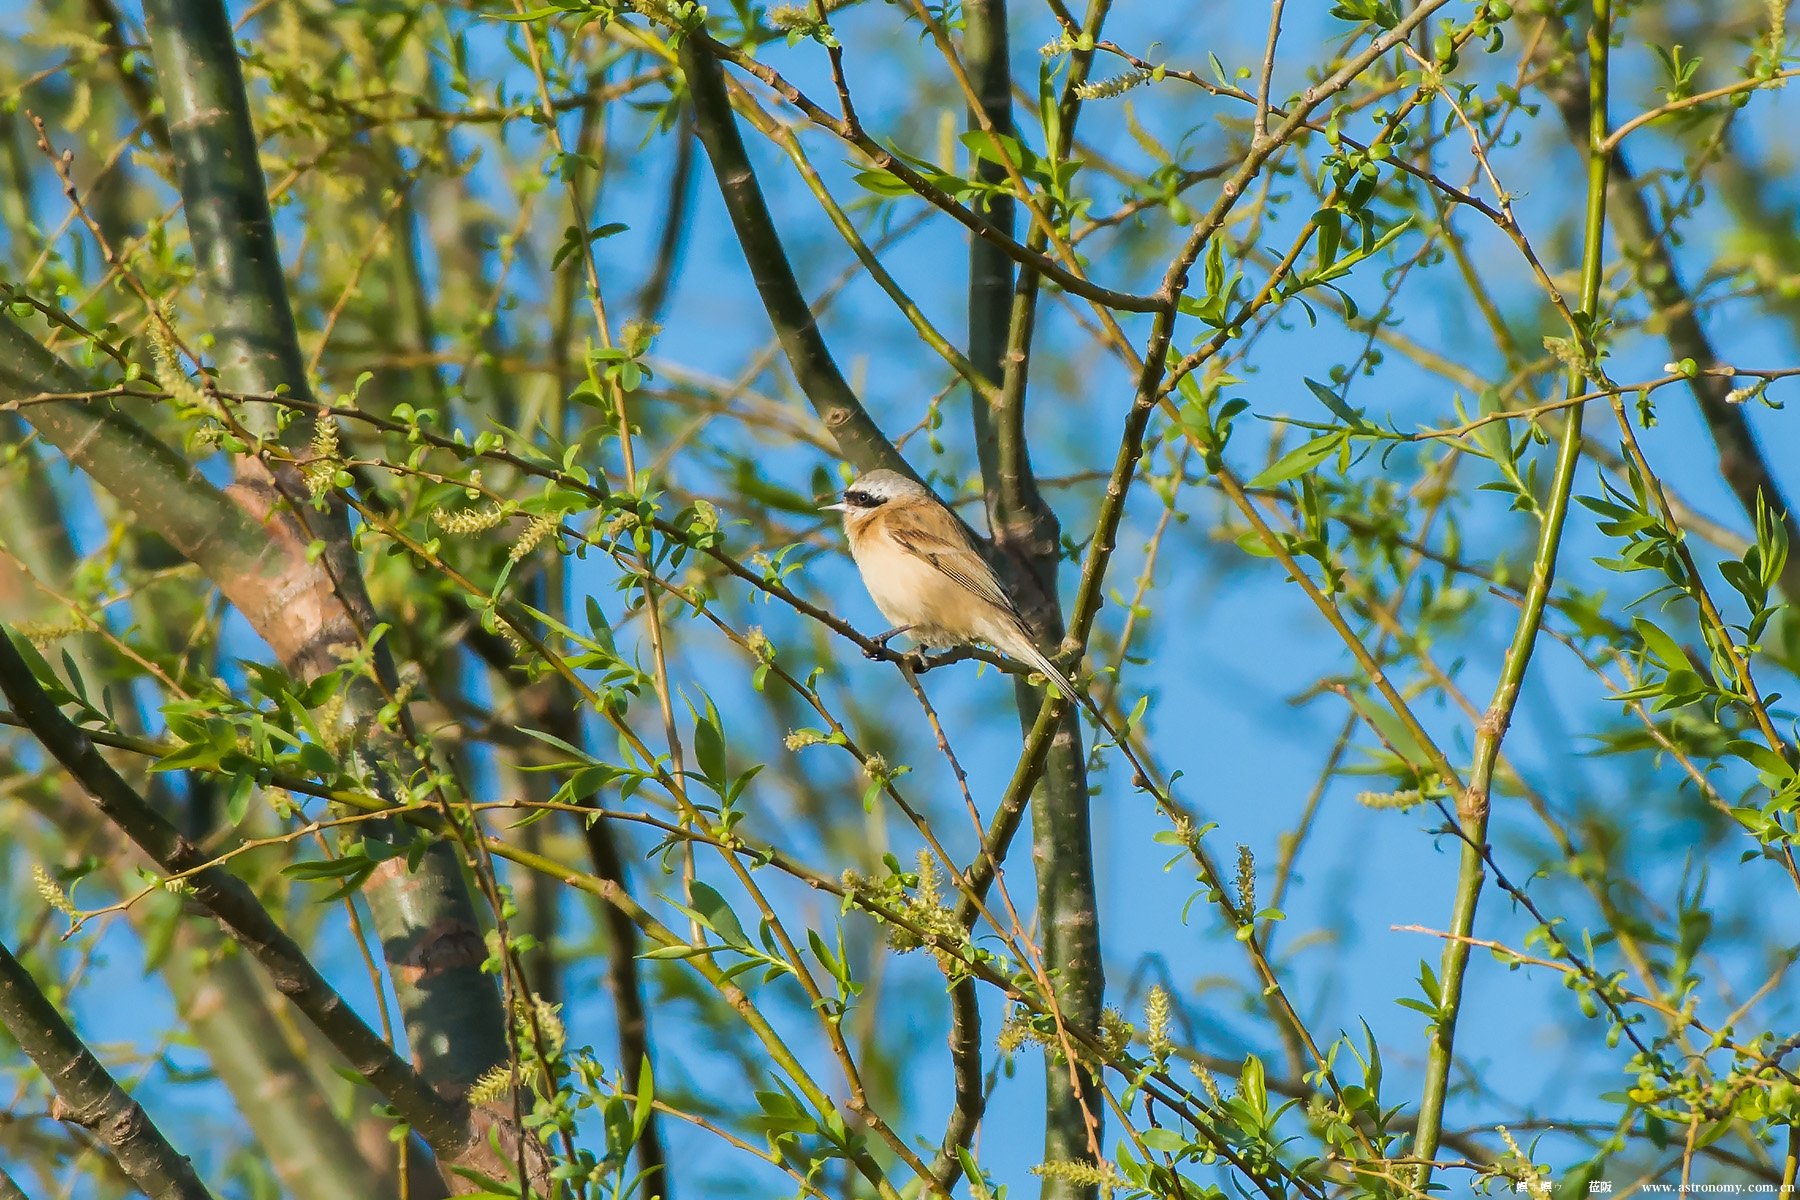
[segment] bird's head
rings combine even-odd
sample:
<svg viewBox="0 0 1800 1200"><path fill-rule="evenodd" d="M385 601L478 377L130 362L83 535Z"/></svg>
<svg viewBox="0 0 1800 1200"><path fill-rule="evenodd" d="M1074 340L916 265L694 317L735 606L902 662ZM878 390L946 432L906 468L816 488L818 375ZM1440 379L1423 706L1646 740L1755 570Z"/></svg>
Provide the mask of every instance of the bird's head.
<svg viewBox="0 0 1800 1200"><path fill-rule="evenodd" d="M885 505L929 498L930 494L922 485L893 470L877 469L861 474L847 486L840 502L821 506L822 510L842 512L847 525L853 526L870 517Z"/></svg>

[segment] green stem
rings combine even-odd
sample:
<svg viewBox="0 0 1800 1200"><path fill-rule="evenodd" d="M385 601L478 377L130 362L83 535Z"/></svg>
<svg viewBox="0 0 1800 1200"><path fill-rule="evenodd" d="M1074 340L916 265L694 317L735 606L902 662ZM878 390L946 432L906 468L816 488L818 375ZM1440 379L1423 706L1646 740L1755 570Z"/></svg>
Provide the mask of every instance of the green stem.
<svg viewBox="0 0 1800 1200"><path fill-rule="evenodd" d="M1691 359L1702 369L1724 362L1701 324L1693 298L1683 282L1669 244L1626 159L1615 149L1609 156L1610 214L1618 243L1637 283L1661 321L1670 354L1677 359ZM1734 381L1724 376L1695 373L1688 382L1717 452L1720 475L1755 527L1763 510L1778 515L1790 546L1800 545L1800 528L1750 424L1744 405L1728 399ZM1584 90L1579 71L1562 71L1549 74L1545 89L1558 110L1570 137L1580 144L1594 126L1589 87ZM1800 556L1790 555L1780 575L1780 589L1791 603L1800 603Z"/></svg>
<svg viewBox="0 0 1800 1200"><path fill-rule="evenodd" d="M0 1022L54 1087L63 1107L57 1117L92 1131L126 1173L153 1200L212 1200L212 1195L194 1172L192 1164L169 1143L138 1103L123 1090L89 1050L6 946L0 943Z"/></svg>
<svg viewBox="0 0 1800 1200"><path fill-rule="evenodd" d="M1413 1154L1423 1161L1418 1186L1423 1191L1431 1179L1430 1161L1439 1147L1450 1072L1476 911L1485 877L1484 856L1489 820L1491 783L1539 633L1554 576L1576 468L1581 458L1582 407L1568 409L1532 569L1515 632L1504 659L1495 693L1480 725L1469 777L1457 807L1463 842L1449 934L1442 957L1439 1012L1428 1047L1425 1084ZM1607 135L1608 56L1611 31L1611 0L1592 0L1592 24L1588 34L1589 84L1586 160L1586 202L1581 278L1580 312L1591 320L1597 316L1602 275L1609 160L1604 147ZM1579 364L1570 367L1565 395L1579 396L1586 385L1587 371ZM1575 331L1584 359L1595 354L1590 328Z"/></svg>

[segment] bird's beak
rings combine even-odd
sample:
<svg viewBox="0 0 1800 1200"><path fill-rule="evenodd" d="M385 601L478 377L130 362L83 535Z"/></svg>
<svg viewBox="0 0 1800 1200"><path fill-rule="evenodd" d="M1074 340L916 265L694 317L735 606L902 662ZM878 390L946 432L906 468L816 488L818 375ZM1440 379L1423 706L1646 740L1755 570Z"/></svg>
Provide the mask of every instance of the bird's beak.
<svg viewBox="0 0 1800 1200"><path fill-rule="evenodd" d="M833 511L840 512L847 511L848 505L841 501L836 503L821 505L819 511Z"/></svg>

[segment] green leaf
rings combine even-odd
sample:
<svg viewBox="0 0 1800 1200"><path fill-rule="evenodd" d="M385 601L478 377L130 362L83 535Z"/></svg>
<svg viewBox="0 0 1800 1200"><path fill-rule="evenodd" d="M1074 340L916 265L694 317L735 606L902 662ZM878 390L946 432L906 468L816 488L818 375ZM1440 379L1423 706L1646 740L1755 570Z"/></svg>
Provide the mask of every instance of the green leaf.
<svg viewBox="0 0 1800 1200"><path fill-rule="evenodd" d="M1334 454L1343 443L1344 435L1341 431L1335 431L1315 438L1287 453L1249 482L1251 488L1270 488L1298 477Z"/></svg>
<svg viewBox="0 0 1800 1200"><path fill-rule="evenodd" d="M1264 1066L1258 1057L1251 1055L1246 1057L1239 1078L1238 1093L1259 1118L1267 1118L1268 1100Z"/></svg>
<svg viewBox="0 0 1800 1200"><path fill-rule="evenodd" d="M632 1119L631 1143L635 1145L640 1138L652 1114L655 1095L654 1080L650 1059L646 1055L640 1063L638 1074Z"/></svg>
<svg viewBox="0 0 1800 1200"><path fill-rule="evenodd" d="M242 823L247 814L250 800L258 785L255 776L241 773L231 777L230 787L227 793L225 810L227 826L234 828Z"/></svg>
<svg viewBox="0 0 1800 1200"><path fill-rule="evenodd" d="M683 943L658 947L638 955L639 958L649 960L682 960L711 953L714 948L706 946L697 946Z"/></svg>
<svg viewBox="0 0 1800 1200"><path fill-rule="evenodd" d="M711 701L707 698L704 718L696 714L694 738L695 759L705 780L717 791L723 790L726 779L726 760L724 742L718 714Z"/></svg>
<svg viewBox="0 0 1800 1200"><path fill-rule="evenodd" d="M281 869L283 874L300 880L314 880L345 877L372 868L373 864L361 856L347 855L336 859L306 860L293 863Z"/></svg>
<svg viewBox="0 0 1800 1200"><path fill-rule="evenodd" d="M726 943L734 948L749 948L750 942L741 924L726 900L714 889L703 882L695 881L691 886L694 909L700 916L706 926L721 937Z"/></svg>
<svg viewBox="0 0 1800 1200"><path fill-rule="evenodd" d="M893 173L879 169L858 171L853 177L856 184L865 190L883 196L902 196L911 195L913 189Z"/></svg>
<svg viewBox="0 0 1800 1200"><path fill-rule="evenodd" d="M1686 654L1673 637L1643 617L1633 617L1633 627L1649 652L1664 668L1671 670L1690 670L1691 665Z"/></svg>
<svg viewBox="0 0 1800 1200"><path fill-rule="evenodd" d="M1368 425L1361 410L1351 408L1336 392L1315 380L1307 378L1303 381L1316 398L1331 412L1353 429L1367 429Z"/></svg>

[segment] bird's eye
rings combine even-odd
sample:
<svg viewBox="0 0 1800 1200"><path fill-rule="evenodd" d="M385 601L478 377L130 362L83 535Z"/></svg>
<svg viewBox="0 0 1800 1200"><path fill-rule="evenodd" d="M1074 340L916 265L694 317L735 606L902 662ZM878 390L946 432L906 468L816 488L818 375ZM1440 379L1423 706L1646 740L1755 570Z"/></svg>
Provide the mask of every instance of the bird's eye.
<svg viewBox="0 0 1800 1200"><path fill-rule="evenodd" d="M861 489L852 488L844 493L845 502L854 508L870 508L877 507L885 501L886 497L877 496Z"/></svg>

